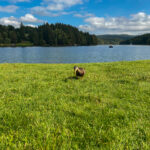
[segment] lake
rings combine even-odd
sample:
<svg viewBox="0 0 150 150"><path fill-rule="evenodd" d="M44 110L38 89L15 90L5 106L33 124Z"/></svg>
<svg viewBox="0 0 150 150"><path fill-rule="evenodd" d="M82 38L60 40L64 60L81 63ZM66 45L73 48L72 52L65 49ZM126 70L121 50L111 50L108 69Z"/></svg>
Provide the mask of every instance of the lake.
<svg viewBox="0 0 150 150"><path fill-rule="evenodd" d="M100 45L96 46L85 46L55 47L10 47L0 48L0 63L82 63L99 62L103 62L124 61L128 61L139 60L150 59L150 46L135 46L131 45L127 46L119 45L115 45L112 49L111 47L110 49L108 45Z"/></svg>

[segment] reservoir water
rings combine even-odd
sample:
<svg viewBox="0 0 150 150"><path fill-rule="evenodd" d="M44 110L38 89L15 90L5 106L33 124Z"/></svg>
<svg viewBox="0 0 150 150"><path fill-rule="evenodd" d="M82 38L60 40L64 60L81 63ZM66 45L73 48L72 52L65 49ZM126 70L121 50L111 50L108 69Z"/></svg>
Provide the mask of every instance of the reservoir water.
<svg viewBox="0 0 150 150"><path fill-rule="evenodd" d="M121 45L115 45L112 49L111 47L110 49L108 45L100 45L96 46L84 46L54 47L10 47L0 48L0 63L82 63L99 62L103 62L124 61L128 61L141 60L150 59L150 46L135 46L131 45L127 46Z"/></svg>

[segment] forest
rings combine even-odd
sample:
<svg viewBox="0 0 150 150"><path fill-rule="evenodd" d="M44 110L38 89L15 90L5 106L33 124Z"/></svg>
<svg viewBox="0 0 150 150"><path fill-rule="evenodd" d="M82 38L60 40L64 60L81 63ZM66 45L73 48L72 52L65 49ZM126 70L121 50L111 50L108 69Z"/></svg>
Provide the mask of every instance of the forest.
<svg viewBox="0 0 150 150"><path fill-rule="evenodd" d="M107 44L105 45L109 44L118 45L121 41L128 40L135 37L136 36L125 34L117 34L119 35L115 34L106 34L104 35L97 35L99 45L100 43L100 45Z"/></svg>
<svg viewBox="0 0 150 150"><path fill-rule="evenodd" d="M150 45L150 34L145 34L143 35L137 36L129 40L122 41L119 43L123 45L125 44L129 45L127 44L140 45Z"/></svg>
<svg viewBox="0 0 150 150"><path fill-rule="evenodd" d="M30 46L63 46L90 45L94 45L98 44L98 40L96 36L95 35L91 35L87 32L83 32L78 30L77 28L70 25L66 25L61 23L51 24L46 23L37 27L32 27L26 26L21 23L20 28L14 28L14 27L10 25L8 26L0 25L0 46Z"/></svg>

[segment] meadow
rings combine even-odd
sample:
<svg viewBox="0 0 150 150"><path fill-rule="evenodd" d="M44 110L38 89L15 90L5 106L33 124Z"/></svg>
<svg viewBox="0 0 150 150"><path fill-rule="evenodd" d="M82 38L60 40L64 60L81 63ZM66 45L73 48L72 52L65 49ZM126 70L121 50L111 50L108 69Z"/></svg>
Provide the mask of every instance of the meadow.
<svg viewBox="0 0 150 150"><path fill-rule="evenodd" d="M149 150L150 146L150 63L149 59L144 61L124 62L77 64L0 64L0 150L6 149L31 150L41 150L56 149L75 150L80 149L91 150L95 149L104 150ZM76 79L73 70L74 65L77 65L86 69L86 75L82 78Z"/></svg>

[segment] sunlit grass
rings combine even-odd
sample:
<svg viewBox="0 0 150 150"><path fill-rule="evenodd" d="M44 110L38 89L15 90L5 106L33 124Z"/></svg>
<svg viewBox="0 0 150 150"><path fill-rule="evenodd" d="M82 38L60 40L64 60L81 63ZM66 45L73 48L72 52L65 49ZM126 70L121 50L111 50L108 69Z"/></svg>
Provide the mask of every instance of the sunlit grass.
<svg viewBox="0 0 150 150"><path fill-rule="evenodd" d="M37 149L89 149L108 149L119 150L130 149L149 150L150 146L150 61L139 61L135 62L122 62L106 63L82 64L78 65L86 69L86 75L81 79L74 78L73 68L75 64L0 64L0 149Z"/></svg>

